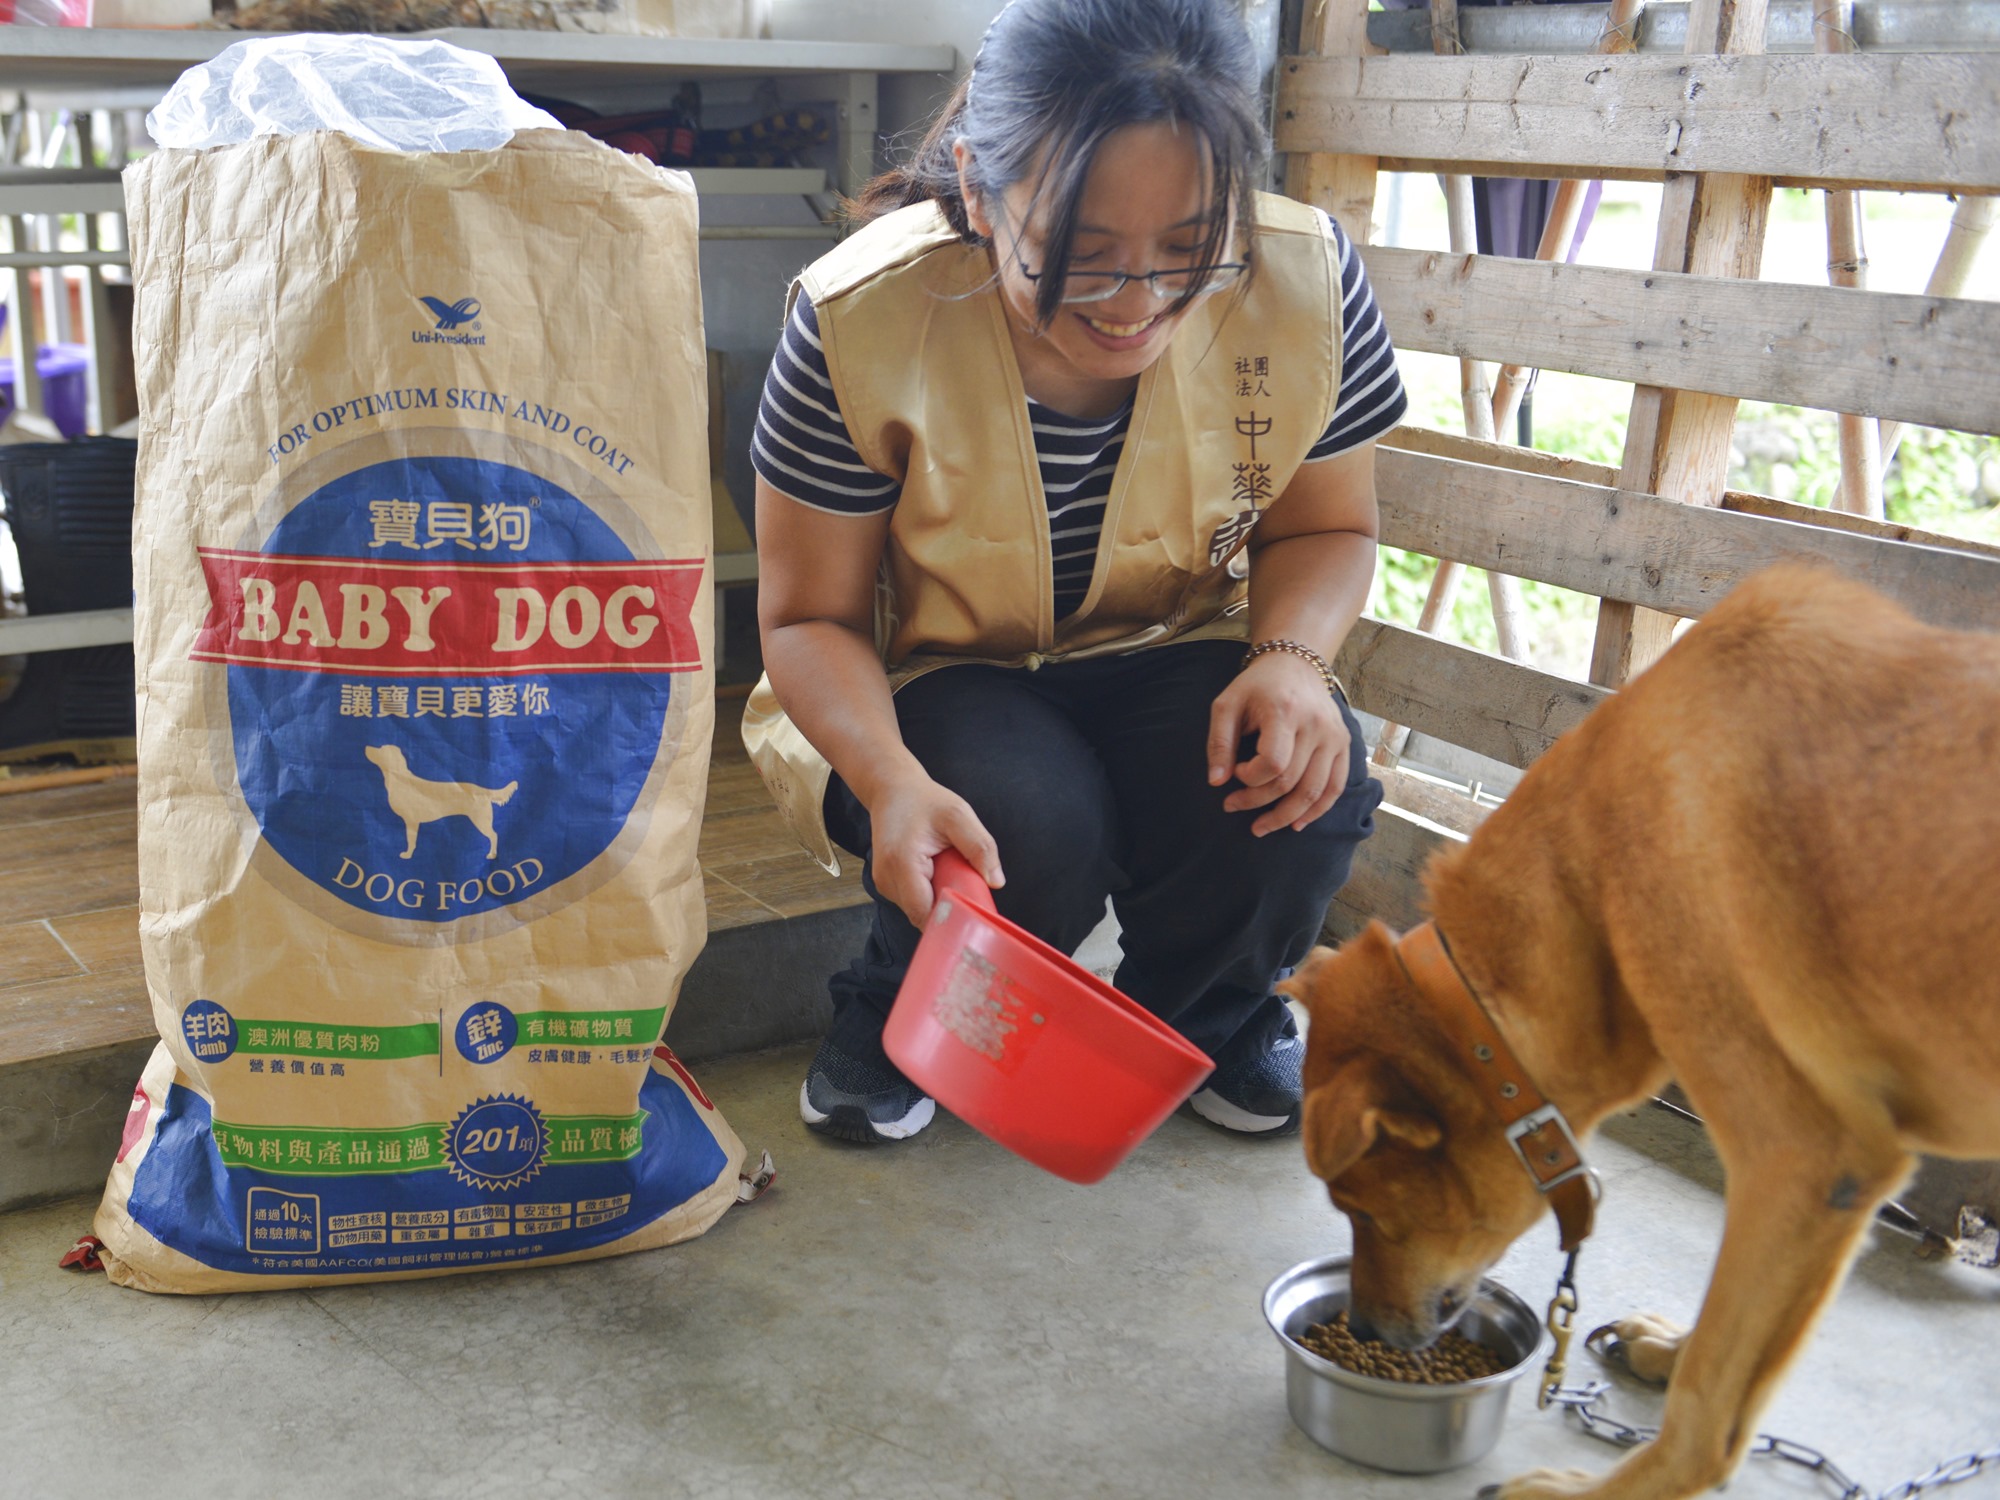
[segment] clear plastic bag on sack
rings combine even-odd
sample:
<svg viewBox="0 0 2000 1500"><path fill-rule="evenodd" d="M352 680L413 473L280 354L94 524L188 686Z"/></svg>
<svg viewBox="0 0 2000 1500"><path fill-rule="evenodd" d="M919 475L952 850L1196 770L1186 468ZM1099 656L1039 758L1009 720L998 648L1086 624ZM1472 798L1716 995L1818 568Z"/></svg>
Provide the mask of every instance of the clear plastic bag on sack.
<svg viewBox="0 0 2000 1500"><path fill-rule="evenodd" d="M153 139L161 147L195 149L243 143L259 135L290 135L319 130L339 131L371 146L400 151L433 152L498 149L520 130L563 128L553 116L520 100L493 58L434 40L396 40L368 35L298 35L244 40L183 73L145 122Z"/></svg>

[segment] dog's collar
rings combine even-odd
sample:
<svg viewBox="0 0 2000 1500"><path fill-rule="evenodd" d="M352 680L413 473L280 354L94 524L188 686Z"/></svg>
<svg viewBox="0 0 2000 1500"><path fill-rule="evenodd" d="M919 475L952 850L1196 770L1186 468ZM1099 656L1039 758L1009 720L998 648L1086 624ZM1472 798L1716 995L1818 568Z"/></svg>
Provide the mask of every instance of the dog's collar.
<svg viewBox="0 0 2000 1500"><path fill-rule="evenodd" d="M1563 1249L1573 1253L1592 1232L1598 1184L1563 1113L1543 1095L1499 1031L1490 1014L1457 965L1434 922L1425 922L1400 939L1394 950L1413 984L1435 1007L1439 1020L1470 1062L1469 1071L1503 1125L1509 1144L1540 1193L1548 1198L1559 1222Z"/></svg>

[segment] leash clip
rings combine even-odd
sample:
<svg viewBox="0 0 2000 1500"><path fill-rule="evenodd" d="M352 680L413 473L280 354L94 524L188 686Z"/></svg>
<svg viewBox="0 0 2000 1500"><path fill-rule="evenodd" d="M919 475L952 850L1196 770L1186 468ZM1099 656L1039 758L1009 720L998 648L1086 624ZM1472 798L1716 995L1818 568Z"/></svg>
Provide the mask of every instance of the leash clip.
<svg viewBox="0 0 2000 1500"><path fill-rule="evenodd" d="M1558 1396L1567 1367L1567 1357L1579 1300L1574 1278L1578 1253L1570 1251L1545 1316L1545 1325L1552 1338L1551 1354L1545 1366L1537 1400L1538 1409L1546 1409Z"/></svg>

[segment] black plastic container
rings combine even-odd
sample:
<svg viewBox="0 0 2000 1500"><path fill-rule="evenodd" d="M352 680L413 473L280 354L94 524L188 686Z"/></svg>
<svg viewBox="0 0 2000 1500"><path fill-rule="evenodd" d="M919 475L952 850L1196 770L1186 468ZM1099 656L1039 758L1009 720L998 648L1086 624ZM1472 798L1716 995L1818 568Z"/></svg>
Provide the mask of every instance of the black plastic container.
<svg viewBox="0 0 2000 1500"><path fill-rule="evenodd" d="M0 498L20 556L28 612L37 615L131 606L132 598L131 546L137 443L130 439L86 438L68 443L28 444L0 447Z"/></svg>
<svg viewBox="0 0 2000 1500"><path fill-rule="evenodd" d="M68 443L0 446L0 514L11 531L20 560L26 608L34 616L130 607L133 593L131 541L137 444L127 439L87 438ZM131 759L135 729L133 652L129 643L41 652L7 661L0 678L0 762L68 755L85 762Z"/></svg>

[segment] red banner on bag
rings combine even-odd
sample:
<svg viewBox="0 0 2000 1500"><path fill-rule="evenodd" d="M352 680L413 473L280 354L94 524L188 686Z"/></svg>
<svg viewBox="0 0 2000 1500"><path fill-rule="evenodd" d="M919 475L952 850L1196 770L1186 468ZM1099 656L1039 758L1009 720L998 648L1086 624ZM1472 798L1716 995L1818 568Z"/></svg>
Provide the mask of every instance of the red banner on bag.
<svg viewBox="0 0 2000 1500"><path fill-rule="evenodd" d="M201 549L211 606L190 654L191 659L303 671L379 675L480 676L557 671L690 672L702 667L691 615L705 565L701 559L536 564L412 563Z"/></svg>

